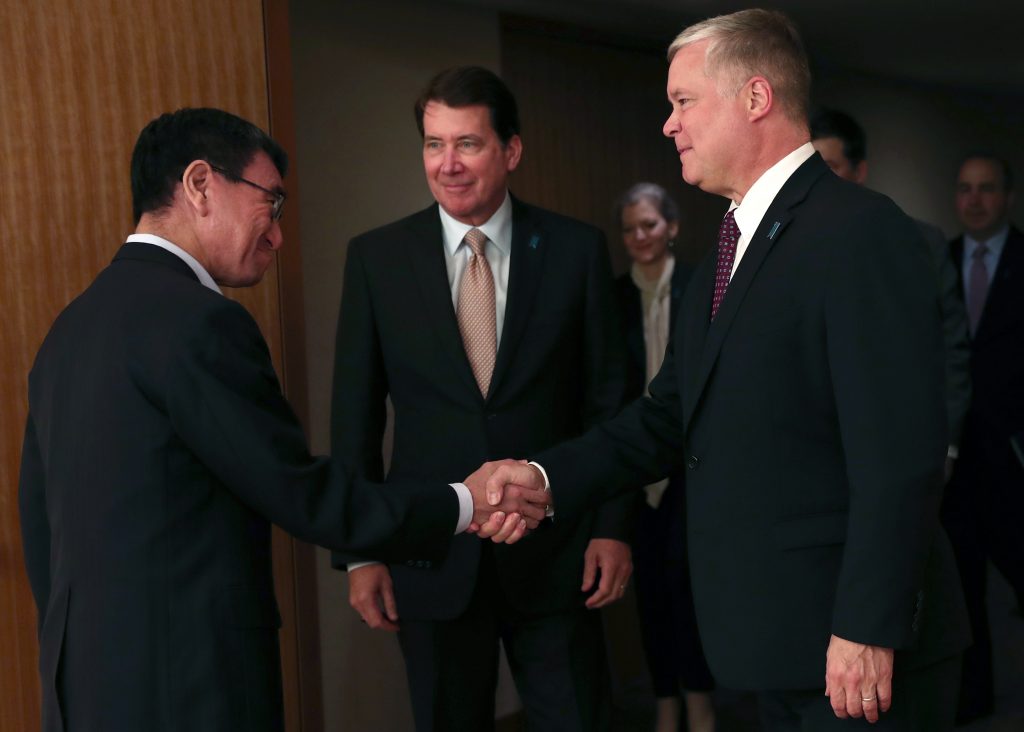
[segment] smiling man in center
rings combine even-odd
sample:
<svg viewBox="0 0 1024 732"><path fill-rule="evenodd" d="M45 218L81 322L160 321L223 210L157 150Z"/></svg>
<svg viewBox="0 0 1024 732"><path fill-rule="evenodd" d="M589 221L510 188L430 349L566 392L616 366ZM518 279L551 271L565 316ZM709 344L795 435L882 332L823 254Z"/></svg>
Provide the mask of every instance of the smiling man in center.
<svg viewBox="0 0 1024 732"><path fill-rule="evenodd" d="M355 238L349 246L336 344L331 453L363 476L385 477L381 451L388 396L394 408L394 448L387 480L452 474L457 465L474 469L492 455L526 455L576 435L617 411L623 390L623 363L605 238L597 228L520 202L508 193L508 177L518 167L523 150L515 98L497 75L477 66L445 70L432 80L415 105L427 183L436 203L421 212ZM599 608L622 597L631 572L630 537L634 499L627 494L573 521L546 521L515 551L492 550L474 537L456 539L444 563L405 565L364 564L356 557L335 555L335 565L349 570L350 602L371 628L397 631L405 660L417 730L478 731L493 728L499 640L503 643L531 730L607 730L610 695Z"/></svg>

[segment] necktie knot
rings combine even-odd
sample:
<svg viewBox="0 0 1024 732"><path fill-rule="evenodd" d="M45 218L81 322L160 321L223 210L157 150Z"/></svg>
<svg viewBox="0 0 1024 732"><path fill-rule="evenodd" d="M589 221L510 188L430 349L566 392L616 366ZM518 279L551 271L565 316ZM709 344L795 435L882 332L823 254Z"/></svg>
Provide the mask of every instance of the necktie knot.
<svg viewBox="0 0 1024 732"><path fill-rule="evenodd" d="M472 228L465 235L464 240L470 247L474 255L481 256L484 254L484 248L487 240L487 236L483 232L476 228Z"/></svg>
<svg viewBox="0 0 1024 732"><path fill-rule="evenodd" d="M975 249L972 254L972 259L976 261L982 259L989 253L989 249L986 244L979 244Z"/></svg>

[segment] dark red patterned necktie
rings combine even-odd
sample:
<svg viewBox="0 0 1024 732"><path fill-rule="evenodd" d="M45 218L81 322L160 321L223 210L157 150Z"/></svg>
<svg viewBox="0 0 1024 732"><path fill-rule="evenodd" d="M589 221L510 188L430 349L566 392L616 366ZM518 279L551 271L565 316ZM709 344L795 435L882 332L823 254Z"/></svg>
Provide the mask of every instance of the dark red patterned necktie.
<svg viewBox="0 0 1024 732"><path fill-rule="evenodd" d="M711 310L711 321L715 318L724 296L731 277L740 232L734 218L734 210L730 210L723 219L719 232L715 286Z"/></svg>

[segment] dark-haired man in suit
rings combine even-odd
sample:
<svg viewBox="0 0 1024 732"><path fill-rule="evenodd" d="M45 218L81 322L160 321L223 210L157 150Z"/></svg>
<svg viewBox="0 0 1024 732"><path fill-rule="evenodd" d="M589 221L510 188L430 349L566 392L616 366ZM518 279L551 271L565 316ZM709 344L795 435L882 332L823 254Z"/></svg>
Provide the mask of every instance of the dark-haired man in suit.
<svg viewBox="0 0 1024 732"><path fill-rule="evenodd" d="M477 66L443 71L430 82L415 106L427 181L436 205L354 239L349 246L337 336L332 423L332 453L374 481L384 478L381 450L387 397L394 406L394 444L387 482L434 478L499 455L527 455L578 433L617 410L622 390L622 365L606 244L598 229L520 202L508 194L508 177L518 165L522 150L515 98L498 76ZM478 732L493 727L499 643L503 643L531 730L605 730L609 719L607 672L598 608L621 597L631 572L629 496L574 520L548 521L514 551L494 551L477 541L456 541L444 562L383 565L354 564L355 556L336 556L336 565L349 564L350 602L370 627L398 632L407 672L417 730Z"/></svg>
<svg viewBox="0 0 1024 732"><path fill-rule="evenodd" d="M955 549L975 643L965 654L958 717L962 723L989 714L993 707L992 651L986 606L986 559L990 559L1013 587L1020 607L1024 608L1024 544L1020 533L1024 517L1024 466L1013 448L1015 439L1019 445L1024 433L1024 236L1008 219L1014 196L1013 173L1006 161L987 152L968 155L958 169L954 207L965 232L951 243L952 260L958 269L970 326L971 372L974 394L965 424L962 450L943 505L942 517Z"/></svg>
<svg viewBox="0 0 1024 732"><path fill-rule="evenodd" d="M579 440L528 457L539 465L506 464L487 483L498 494L505 483L551 487L555 518L571 518L609 490L650 483L683 461L687 467L687 526L694 601L703 648L715 679L725 686L759 691L763 727L773 732L874 729L935 732L952 729L960 652L967 641L952 552L938 522L946 439L943 392L943 350L937 294L927 250L912 222L889 199L834 176L811 145L806 116L810 73L798 33L781 13L752 9L710 19L685 29L670 46L667 93L672 110L662 132L674 140L686 182L730 199L716 249L697 268L685 292L663 367L643 397Z"/></svg>
<svg viewBox="0 0 1024 732"><path fill-rule="evenodd" d="M59 315L38 352L29 380L29 406L19 485L21 525L27 571L38 610L43 732L135 732L143 730L282 732L283 723L278 642L279 617L271 571L271 521L306 541L388 559L437 560L445 555L453 533L484 521L493 508L483 502L483 479L492 466L450 487L442 481L408 481L385 493L352 476L346 467L309 455L302 429L280 391L266 344L248 311L220 293L219 285L242 287L258 283L282 244L281 218L287 157L277 143L248 121L217 109L184 109L155 118L140 134L130 164L136 230L94 282ZM513 539L525 529L516 512L524 510L534 526L545 512L516 500L498 508L509 515L502 528L487 522L482 533Z"/></svg>

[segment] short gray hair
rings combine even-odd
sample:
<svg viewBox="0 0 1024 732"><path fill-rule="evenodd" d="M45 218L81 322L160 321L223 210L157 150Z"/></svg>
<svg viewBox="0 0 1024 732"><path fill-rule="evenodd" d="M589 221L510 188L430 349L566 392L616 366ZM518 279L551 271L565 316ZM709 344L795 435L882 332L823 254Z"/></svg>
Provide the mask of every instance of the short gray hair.
<svg viewBox="0 0 1024 732"><path fill-rule="evenodd" d="M718 82L721 94L734 95L752 76L761 75L770 83L776 99L786 116L797 123L806 124L810 90L810 72L804 47L794 24L783 13L762 9L749 9L708 19L684 29L674 40L667 51L670 63L679 49L709 39L705 57L705 74Z"/></svg>
<svg viewBox="0 0 1024 732"><path fill-rule="evenodd" d="M621 227L623 210L627 207L643 201L648 201L657 209L664 220L668 223L679 222L679 210L677 205L664 188L654 183L646 182L639 182L630 187L616 202L614 206L615 223Z"/></svg>

